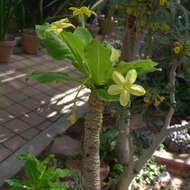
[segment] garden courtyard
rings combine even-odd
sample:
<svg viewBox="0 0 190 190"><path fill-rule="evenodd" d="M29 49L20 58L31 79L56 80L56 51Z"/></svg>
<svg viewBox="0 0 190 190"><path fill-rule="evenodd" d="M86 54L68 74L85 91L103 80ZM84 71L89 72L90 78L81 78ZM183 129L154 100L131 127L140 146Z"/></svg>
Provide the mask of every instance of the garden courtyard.
<svg viewBox="0 0 190 190"><path fill-rule="evenodd" d="M0 0L0 190L190 190L190 60L190 5L188 0L80 0L76 1L64 0Z"/></svg>

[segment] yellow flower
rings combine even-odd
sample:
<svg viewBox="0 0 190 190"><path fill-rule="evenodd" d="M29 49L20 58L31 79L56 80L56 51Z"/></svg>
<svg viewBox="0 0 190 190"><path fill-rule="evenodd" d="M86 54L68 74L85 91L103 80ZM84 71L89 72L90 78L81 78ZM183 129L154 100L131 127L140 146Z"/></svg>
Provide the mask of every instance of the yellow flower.
<svg viewBox="0 0 190 190"><path fill-rule="evenodd" d="M156 99L155 97L154 106L158 107L165 99L165 97L161 96L158 95Z"/></svg>
<svg viewBox="0 0 190 190"><path fill-rule="evenodd" d="M51 26L45 31L51 31L58 35L60 35L60 33L64 30L62 29L67 28L71 27L75 28L75 26L73 24L69 23L69 22L68 18L63 18L65 19L62 19L58 21L51 23Z"/></svg>
<svg viewBox="0 0 190 190"><path fill-rule="evenodd" d="M145 26L147 22L145 20L141 20L139 23L140 26L143 27Z"/></svg>
<svg viewBox="0 0 190 190"><path fill-rule="evenodd" d="M159 96L160 101L162 102L166 99L165 98L164 96Z"/></svg>
<svg viewBox="0 0 190 190"><path fill-rule="evenodd" d="M101 187L104 187L108 185L108 183L106 182L101 182Z"/></svg>
<svg viewBox="0 0 190 190"><path fill-rule="evenodd" d="M154 106L158 107L161 103L162 102L157 99L155 99Z"/></svg>
<svg viewBox="0 0 190 190"><path fill-rule="evenodd" d="M112 75L113 81L117 84L111 85L108 89L108 93L111 95L116 95L120 94L120 103L123 107L124 106L128 105L130 98L130 94L137 96L141 96L145 94L145 89L141 86L133 83L135 82L137 77L137 73L136 70L132 69L127 74L125 78L124 77L120 72L114 71Z"/></svg>
<svg viewBox="0 0 190 190"><path fill-rule="evenodd" d="M143 98L145 99L143 99L145 103L152 103L152 100L150 98L146 97Z"/></svg>
<svg viewBox="0 0 190 190"><path fill-rule="evenodd" d="M181 46L182 45L181 42L177 41L175 41L174 43L173 41L173 46Z"/></svg>
<svg viewBox="0 0 190 190"><path fill-rule="evenodd" d="M68 9L73 11L73 16L84 15L88 16L89 17L92 15L96 15L96 13L95 12L90 10L88 7L84 6L80 8L72 7L71 7Z"/></svg>
<svg viewBox="0 0 190 190"><path fill-rule="evenodd" d="M114 117L116 115L117 111L113 109L109 111L111 112L110 113L111 117Z"/></svg>
<svg viewBox="0 0 190 190"><path fill-rule="evenodd" d="M165 6L166 5L167 7L168 3L168 0L160 0L160 4L161 6Z"/></svg>
<svg viewBox="0 0 190 190"><path fill-rule="evenodd" d="M71 124L75 124L77 120L76 117L77 119L76 114L76 112L74 111L72 111L71 115L67 118L70 122Z"/></svg>
<svg viewBox="0 0 190 190"><path fill-rule="evenodd" d="M173 48L173 52L176 54L179 54L181 52L181 48L182 47L178 46Z"/></svg>

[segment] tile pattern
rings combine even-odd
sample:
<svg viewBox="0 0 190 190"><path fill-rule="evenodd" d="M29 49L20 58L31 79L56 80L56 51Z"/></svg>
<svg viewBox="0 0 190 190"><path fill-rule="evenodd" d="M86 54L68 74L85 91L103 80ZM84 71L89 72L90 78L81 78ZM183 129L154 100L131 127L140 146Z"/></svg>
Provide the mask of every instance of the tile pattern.
<svg viewBox="0 0 190 190"><path fill-rule="evenodd" d="M69 73L73 77L82 77L66 60L62 61L55 61L45 53L43 51L36 55L31 55L21 54L13 55L9 64L0 64L0 163L8 158L12 154L43 131L64 114L70 111L73 104L72 100L75 96L78 88L78 84L72 82L66 83L62 83L43 84L33 81L26 80L27 75L34 71L61 71ZM84 90L79 93L81 103L84 96L88 96L89 92L90 91Z"/></svg>

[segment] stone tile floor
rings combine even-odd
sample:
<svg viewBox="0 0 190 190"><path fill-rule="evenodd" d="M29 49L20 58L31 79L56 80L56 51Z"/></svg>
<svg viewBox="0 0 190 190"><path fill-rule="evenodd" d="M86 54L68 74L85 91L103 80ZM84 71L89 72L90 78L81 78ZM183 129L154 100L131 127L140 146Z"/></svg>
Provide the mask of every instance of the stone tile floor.
<svg viewBox="0 0 190 190"><path fill-rule="evenodd" d="M68 73L72 76L82 77L69 63L68 61L55 61L44 52L42 51L37 55L33 55L21 54L13 55L9 63L7 64L0 64L0 164L19 149L36 136L57 120L64 114L70 111L73 104L72 101L76 94L79 85L73 82L63 83L42 84L34 81L27 81L26 78L32 71L63 71ZM88 96L89 90L82 90L79 95L79 100L78 104L85 101Z"/></svg>

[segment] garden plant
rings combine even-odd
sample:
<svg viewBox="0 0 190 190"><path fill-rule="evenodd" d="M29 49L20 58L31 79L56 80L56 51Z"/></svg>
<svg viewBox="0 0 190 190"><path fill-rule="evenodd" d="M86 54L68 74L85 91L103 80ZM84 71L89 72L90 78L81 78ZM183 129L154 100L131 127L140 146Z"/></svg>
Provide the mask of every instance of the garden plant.
<svg viewBox="0 0 190 190"><path fill-rule="evenodd" d="M178 1L158 0L155 1L136 0L127 2L119 1L114 1L116 10L121 12L124 16L125 26L123 44L120 58L118 51L110 43L103 41L99 41L92 36L86 27L86 18L92 16L96 16L95 12L85 7L78 8L74 7L69 8L73 11L73 16L78 16L82 26L75 26L69 22L68 18L64 18L50 24L41 25L36 27L37 34L44 44L47 49L49 55L58 60L69 59L71 64L80 72L84 75L83 79L75 78L63 72L34 72L29 78L44 83L74 81L81 84L79 91L85 86L91 90L90 96L88 101L89 105L88 111L85 118L85 130L83 148L84 152L83 167L83 172L85 183L85 190L100 190L100 157L99 153L100 139L100 134L102 123L103 111L108 102L116 101L120 102L119 117L118 125L119 133L117 144L117 149L119 157L119 163L127 165L126 169L122 172L121 176L107 185L106 189L114 189L123 190L130 189L131 183L165 138L166 136L175 131L185 129L190 127L189 122L184 121L180 124L171 124L172 118L175 112L176 106L176 77L177 69L181 66L187 65L189 62L190 49L189 32L189 12ZM167 113L161 128L155 136L151 145L147 148L142 149L136 160L135 158L136 154L134 140L132 133L131 114L135 105L139 102L144 105L142 98L135 98L135 96L142 96L145 95L144 100L146 104L143 114L145 114L147 109L152 106L158 107L163 102L167 102L165 109ZM155 36L161 38L160 43L164 45L167 49L168 55L162 59L155 57L156 62L167 62L168 76L165 82L170 91L166 93L167 97L152 92L150 84L146 74L153 76L161 72L156 63L149 58L154 58L152 50ZM69 119L73 124L76 119L75 106L76 102L74 102L74 107ZM136 83L138 75L140 80ZM161 65L164 71L164 64Z"/></svg>

